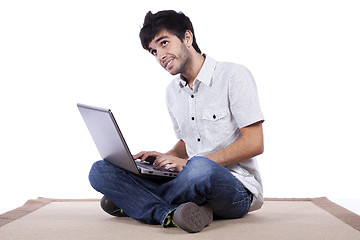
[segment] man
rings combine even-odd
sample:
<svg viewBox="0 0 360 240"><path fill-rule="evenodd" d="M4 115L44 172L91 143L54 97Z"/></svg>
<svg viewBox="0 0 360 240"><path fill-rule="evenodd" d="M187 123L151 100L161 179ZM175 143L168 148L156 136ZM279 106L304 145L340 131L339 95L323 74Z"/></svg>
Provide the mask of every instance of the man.
<svg viewBox="0 0 360 240"><path fill-rule="evenodd" d="M92 186L98 191L104 194L101 204L105 211L115 216L128 216L149 224L161 224L165 227L176 226L188 232L198 232L211 223L214 218L241 218L250 211L258 209L263 205L262 185L255 157L263 152L263 137L262 124L264 120L259 104L255 82L250 72L242 65L218 62L201 52L197 44L192 24L184 14L173 11L162 11L155 14L147 13L140 34L142 46L152 54L163 68L173 75L177 75L167 88L166 102L178 141L172 149L166 153L151 151L144 151L134 155L135 159L152 161L154 165L179 172L176 178L170 181L152 180L143 178L103 161L96 162L92 167L89 177Z"/></svg>

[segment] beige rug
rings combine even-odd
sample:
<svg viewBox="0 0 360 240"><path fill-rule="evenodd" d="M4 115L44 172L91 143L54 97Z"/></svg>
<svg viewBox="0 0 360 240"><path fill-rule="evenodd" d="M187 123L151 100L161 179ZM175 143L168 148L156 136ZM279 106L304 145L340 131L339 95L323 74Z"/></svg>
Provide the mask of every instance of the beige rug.
<svg viewBox="0 0 360 240"><path fill-rule="evenodd" d="M217 220L198 234L189 234L177 228L165 229L160 226L143 224L130 218L117 218L104 213L99 206L99 200L64 200L40 198L35 200L29 200L24 206L4 214L0 215L0 240L19 240L23 239L30 240L54 239L79 240L84 239L89 240L94 239L98 240L117 239L158 239L162 238L171 239L250 239L259 240L263 239L270 240L309 239L319 240L323 239L360 240L360 216L353 213L331 202L327 198L305 199L267 199L262 209L249 214L242 219L232 220Z"/></svg>

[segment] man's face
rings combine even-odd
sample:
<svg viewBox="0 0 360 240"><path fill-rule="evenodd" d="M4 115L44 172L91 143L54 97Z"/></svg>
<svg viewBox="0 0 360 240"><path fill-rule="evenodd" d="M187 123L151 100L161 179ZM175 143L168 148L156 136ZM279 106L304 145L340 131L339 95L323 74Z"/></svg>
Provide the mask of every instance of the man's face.
<svg viewBox="0 0 360 240"><path fill-rule="evenodd" d="M175 35L170 33L165 30L159 32L149 44L149 52L154 55L156 59L163 68L167 70L170 74L175 75L179 73L183 73L186 69L186 68L190 61L190 54L189 50L181 40Z"/></svg>

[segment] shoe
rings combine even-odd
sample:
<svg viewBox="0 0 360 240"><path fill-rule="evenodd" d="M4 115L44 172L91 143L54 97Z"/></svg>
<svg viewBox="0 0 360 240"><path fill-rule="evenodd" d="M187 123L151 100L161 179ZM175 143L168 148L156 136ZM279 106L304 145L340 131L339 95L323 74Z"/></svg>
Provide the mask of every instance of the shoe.
<svg viewBox="0 0 360 240"><path fill-rule="evenodd" d="M180 205L174 212L173 219L177 226L186 231L190 233L194 233L199 232L213 221L213 213L211 208L209 205L199 206L193 202L189 202Z"/></svg>
<svg viewBox="0 0 360 240"><path fill-rule="evenodd" d="M100 202L101 207L104 211L113 216L120 217L126 217L129 216L125 214L123 210L116 206L110 199L105 196L103 196Z"/></svg>

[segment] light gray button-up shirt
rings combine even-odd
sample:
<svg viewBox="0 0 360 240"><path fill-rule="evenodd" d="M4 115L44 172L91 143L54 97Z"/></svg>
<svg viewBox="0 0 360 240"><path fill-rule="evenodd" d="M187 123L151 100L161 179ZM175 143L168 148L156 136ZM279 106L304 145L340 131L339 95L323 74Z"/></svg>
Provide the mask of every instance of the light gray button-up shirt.
<svg viewBox="0 0 360 240"><path fill-rule="evenodd" d="M260 121L265 120L260 108L256 86L253 76L247 68L241 65L232 63L218 62L206 55L205 61L200 71L193 84L193 89L189 88L186 82L178 75L169 85L167 89L166 100L167 106L172 120L175 133L178 139L182 139L185 143L188 156L202 156L216 152L230 145L241 137L240 129ZM251 158L226 167L254 196L253 202L250 211L258 209L263 205L263 192L261 180L256 160L255 158Z"/></svg>

